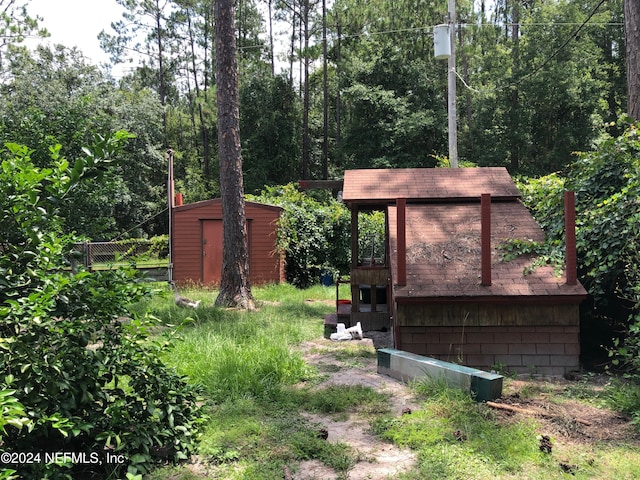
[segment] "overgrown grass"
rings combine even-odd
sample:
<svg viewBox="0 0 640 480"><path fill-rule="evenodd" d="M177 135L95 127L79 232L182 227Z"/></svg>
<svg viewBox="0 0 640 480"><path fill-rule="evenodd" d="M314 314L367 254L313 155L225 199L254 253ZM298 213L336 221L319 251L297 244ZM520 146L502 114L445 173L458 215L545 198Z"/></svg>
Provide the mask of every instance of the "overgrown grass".
<svg viewBox="0 0 640 480"><path fill-rule="evenodd" d="M367 418L373 433L385 440L416 451L418 460L415 469L393 477L400 479L481 479L640 478L640 456L635 445L591 444L554 443L552 456L539 451L539 426L532 420L498 421L495 412L484 405L473 402L465 393L438 382L420 382L413 386L422 406L409 415L391 416L388 398L365 386L318 386L319 372L306 365L295 346L307 340L322 337L323 316L334 310L335 288L317 287L302 291L286 285L253 289L260 308L254 313L213 308L216 291L190 289L180 293L203 302L198 309L181 309L175 306L171 294L155 298L148 306L166 327L163 334L173 333L179 337L174 349L165 353L167 362L204 387L209 404L210 419L199 446L200 461L197 468L176 467L157 470L149 479L189 480L207 478L263 480L281 479L287 469L294 475L302 460L317 460L334 469L338 478L347 478L357 462L362 460L360 453L346 444L329 442L321 438L322 425L313 423L304 412L331 416L338 421L351 415ZM609 389L596 394L585 380L561 391L539 386L522 388L523 396L545 395L591 402L609 401L623 410L623 399L632 408L637 399L635 390ZM346 342L337 357L342 364L357 364L370 361L375 352Z"/></svg>
<svg viewBox="0 0 640 480"><path fill-rule="evenodd" d="M373 430L379 435L399 445L409 447L419 452L419 472L425 478L495 478L504 474L517 474L524 466L536 463L542 459L538 446L535 425L531 422L520 422L505 426L497 423L486 406L475 402L462 390L454 389L443 383L429 380L415 384L415 389L424 399L423 408L417 412L397 418L384 418L374 422ZM412 474L406 478L417 478Z"/></svg>
<svg viewBox="0 0 640 480"><path fill-rule="evenodd" d="M148 306L165 325L178 328L176 347L166 354L166 361L176 367L178 371L204 387L211 404L209 425L203 435L199 450L208 471L199 478L230 478L265 479L282 478L285 465L295 465L302 460L317 459L344 475L357 461L357 452L347 445L331 443L319 438L320 426L310 423L301 413L303 409L317 410L322 403L317 394L290 386L318 375L291 346L323 335L323 316L334 310L335 289L318 286L304 291L285 285L276 285L254 290L259 308L257 312L242 312L213 308L216 292L196 289L181 291L182 295L202 302L199 308L188 310L173 306L172 295L157 298ZM357 401L363 409L372 401L380 404L381 400L373 390L334 394L335 402L344 408L343 400L350 398L346 405ZM157 471L152 478L175 478L175 469Z"/></svg>
<svg viewBox="0 0 640 480"><path fill-rule="evenodd" d="M387 396L377 392L370 387L359 385L334 385L315 391L307 390L299 394L301 401L299 405L309 411L327 414L346 413L346 412L371 414L376 413L387 413L389 409Z"/></svg>
<svg viewBox="0 0 640 480"><path fill-rule="evenodd" d="M609 384L609 386L602 395L605 400L605 404L611 408L615 408L622 412L629 414L633 418L633 422L640 428L640 387L637 383L618 380L612 380Z"/></svg>
<svg viewBox="0 0 640 480"><path fill-rule="evenodd" d="M179 340L173 350L167 354L166 361L175 367L179 372L205 388L214 404L241 398L270 398L283 387L303 380L313 374L298 352L292 351L291 346L322 335L324 314L331 311L331 304L320 301L307 301L309 293L319 300L330 295L331 289L321 287L303 292L285 284L257 289L258 312L243 312L212 307L218 292L203 290L187 290L180 293L195 300L201 300L201 306L195 309L186 309L175 306L171 300L172 295L154 300L151 307L157 317L166 325L179 326L177 333Z"/></svg>

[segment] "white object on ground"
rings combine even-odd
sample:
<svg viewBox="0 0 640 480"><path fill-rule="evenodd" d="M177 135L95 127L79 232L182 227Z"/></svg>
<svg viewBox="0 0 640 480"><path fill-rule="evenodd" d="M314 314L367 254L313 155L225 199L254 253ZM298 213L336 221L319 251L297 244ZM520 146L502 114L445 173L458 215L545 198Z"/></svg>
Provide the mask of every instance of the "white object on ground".
<svg viewBox="0 0 640 480"><path fill-rule="evenodd" d="M347 332L351 334L353 338L363 339L363 333L360 322L357 322L356 326L346 329L346 333Z"/></svg>
<svg viewBox="0 0 640 480"><path fill-rule="evenodd" d="M361 339L363 338L363 334L360 322L357 322L356 326L346 329L344 323L338 323L336 326L337 330L336 333L332 333L329 338L334 341L340 341L351 340L355 338Z"/></svg>

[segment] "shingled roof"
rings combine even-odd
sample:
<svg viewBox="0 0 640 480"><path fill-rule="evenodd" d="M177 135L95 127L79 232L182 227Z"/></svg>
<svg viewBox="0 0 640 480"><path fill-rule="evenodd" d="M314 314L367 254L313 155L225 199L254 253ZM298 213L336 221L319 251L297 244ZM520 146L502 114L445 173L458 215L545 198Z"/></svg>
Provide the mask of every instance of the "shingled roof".
<svg viewBox="0 0 640 480"><path fill-rule="evenodd" d="M491 194L493 200L515 199L522 196L504 167L484 167L482 168L460 168L456 169L444 168L374 169L349 170L345 172L344 180L343 199L346 203L363 204L393 204L397 198L404 198L408 201L460 201L464 199L479 199L481 194L486 193Z"/></svg>
<svg viewBox="0 0 640 480"><path fill-rule="evenodd" d="M395 201L399 198L406 198L406 286L393 285L396 300L422 298L428 301L449 301L483 298L524 299L535 297L554 298L554 302L578 302L587 296L581 284L567 285L564 275L558 276L551 266L542 266L525 275L523 270L533 261L529 255L507 262L502 261L498 246L509 239L544 241L544 233L521 202L521 193L504 167L484 167L480 168L437 169L431 168L399 169L372 169L350 170L345 172L343 198L346 203L356 206L386 206L388 210L390 259L393 278L398 278L397 265L397 212ZM481 245L480 196L487 193L491 195L492 286L481 286Z"/></svg>
<svg viewBox="0 0 640 480"><path fill-rule="evenodd" d="M581 284L567 285L564 276L557 276L551 266L542 266L525 275L524 270L531 262L531 256L523 256L508 262L501 261L501 254L497 250L500 244L511 239L544 241L544 234L521 201L493 203L491 209L492 286L481 286L480 204L453 204L407 205L406 215L407 273L407 286L394 286L396 299L421 297L433 300L449 298L492 297L556 297L555 301L582 299L587 294ZM397 279L397 247L396 206L390 206L389 211L390 243L392 276Z"/></svg>

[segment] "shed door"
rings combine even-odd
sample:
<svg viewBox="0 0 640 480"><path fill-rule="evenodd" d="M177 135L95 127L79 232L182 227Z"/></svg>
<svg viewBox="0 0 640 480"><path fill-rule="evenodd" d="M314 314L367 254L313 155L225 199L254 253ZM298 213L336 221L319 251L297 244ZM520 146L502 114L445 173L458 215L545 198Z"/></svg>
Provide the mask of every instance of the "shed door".
<svg viewBox="0 0 640 480"><path fill-rule="evenodd" d="M204 220L202 223L202 278L204 284L213 283L219 284L221 280L223 245L223 224L222 220Z"/></svg>

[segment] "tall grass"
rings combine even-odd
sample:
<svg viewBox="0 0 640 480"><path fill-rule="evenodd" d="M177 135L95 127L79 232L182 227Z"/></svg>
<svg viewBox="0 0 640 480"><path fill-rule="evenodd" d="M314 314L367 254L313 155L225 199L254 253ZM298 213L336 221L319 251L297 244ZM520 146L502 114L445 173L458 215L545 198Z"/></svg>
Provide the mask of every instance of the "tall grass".
<svg viewBox="0 0 640 480"><path fill-rule="evenodd" d="M311 371L302 358L291 346L322 335L324 315L333 309L330 301L307 301L308 298L331 298L332 289L316 287L315 291L302 291L286 285L275 285L254 290L259 309L254 312L241 312L213 307L217 291L189 290L180 293L190 298L202 300L198 309L181 309L173 305L172 295L155 300L151 307L155 315L166 324L182 326L178 334L180 338L165 360L193 382L201 384L207 390L207 396L215 403L246 397L265 398L275 395L282 386L296 383L310 375Z"/></svg>

